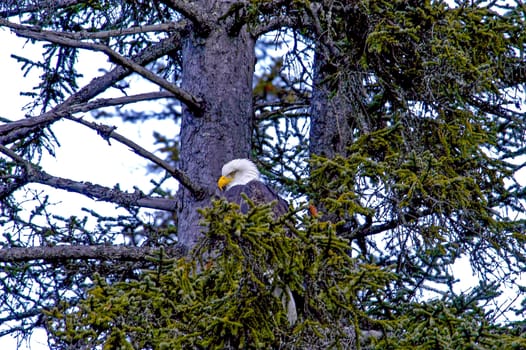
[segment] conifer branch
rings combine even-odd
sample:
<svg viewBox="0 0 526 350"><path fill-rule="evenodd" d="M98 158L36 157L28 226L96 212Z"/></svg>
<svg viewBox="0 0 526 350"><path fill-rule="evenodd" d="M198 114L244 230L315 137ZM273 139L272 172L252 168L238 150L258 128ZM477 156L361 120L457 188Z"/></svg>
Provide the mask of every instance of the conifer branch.
<svg viewBox="0 0 526 350"><path fill-rule="evenodd" d="M103 98L99 99L89 102L72 106L70 110L69 109L70 114L73 114L81 112L88 112L96 109L113 106L119 106L138 102L147 101L151 101L157 99L169 98L173 97L172 93L165 91L157 91L155 92L151 92L119 97L113 98Z"/></svg>
<svg viewBox="0 0 526 350"><path fill-rule="evenodd" d="M0 249L0 262L8 263L25 262L36 260L42 260L46 263L52 263L66 261L74 259L80 259L85 260L92 259L104 261L144 261L150 257L154 257L159 254L160 248L156 247L141 247L104 245L59 245L55 246L14 247ZM185 248L179 245L171 247L166 247L162 248L163 252L169 258L178 258L184 256L185 252Z"/></svg>
<svg viewBox="0 0 526 350"><path fill-rule="evenodd" d="M114 139L130 148L133 152L142 157L151 161L155 164L164 169L169 173L191 192L197 199L203 199L205 193L204 189L194 184L186 173L178 169L173 167L168 163L122 135L114 131L116 128L105 125L90 122L81 118L76 118L69 116L67 119L77 122L90 128L98 132L100 136L107 140L110 138Z"/></svg>
<svg viewBox="0 0 526 350"><path fill-rule="evenodd" d="M22 26L4 22L7 22L1 19L0 23L11 27L18 36L38 40L51 42L58 45L89 50L104 53L114 62L140 75L144 78L158 85L171 93L182 102L186 104L192 111L199 115L203 109L202 100L194 96L165 79L149 70L142 65L135 62L131 59L125 57L112 49L108 46L101 44L72 39L56 32L41 30L38 28L27 26Z"/></svg>
<svg viewBox="0 0 526 350"><path fill-rule="evenodd" d="M13 3L13 9L5 10L0 12L0 17L4 17L4 18L16 16L20 16L24 14L42 10L44 8L51 8L55 10L86 2L83 0L64 0L60 1L54 0L50 0L48 1L41 1L37 2L33 5L21 6L17 3Z"/></svg>
<svg viewBox="0 0 526 350"><path fill-rule="evenodd" d="M36 117L27 118L0 125L0 144L5 145L23 138L36 131L41 130L46 127L75 111L75 106L85 103L117 82L130 74L131 70L125 67L119 66L102 76L92 79L89 83L51 110ZM133 61L141 65L149 63L171 51L176 50L181 43L173 37L169 37L145 49L133 58Z"/></svg>
<svg viewBox="0 0 526 350"><path fill-rule="evenodd" d="M63 31L47 30L46 33L52 34L74 40L97 39L107 39L122 36L153 32L170 32L184 30L185 22L168 22L164 23L156 24L109 30L99 31L93 32L84 30L80 30L75 32L69 31ZM35 26L31 26L15 23L2 18L0 18L0 26L5 26L15 31L18 30L30 30L32 31L43 32L42 28Z"/></svg>

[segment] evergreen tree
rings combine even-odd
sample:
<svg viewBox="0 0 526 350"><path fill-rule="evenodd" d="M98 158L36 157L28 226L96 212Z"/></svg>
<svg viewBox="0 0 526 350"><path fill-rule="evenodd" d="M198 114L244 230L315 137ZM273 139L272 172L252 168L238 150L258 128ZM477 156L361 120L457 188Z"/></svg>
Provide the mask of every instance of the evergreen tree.
<svg viewBox="0 0 526 350"><path fill-rule="evenodd" d="M15 56L24 71L39 69L42 73L35 89L27 94L33 98L30 115L20 120L7 119L0 126L0 172L2 289L0 319L9 323L0 333L29 336L35 327L45 327L52 348L158 349L185 348L256 348L507 349L526 347L520 322L503 322L502 316L514 306L497 304L502 285L523 292L517 278L524 267L524 190L518 178L526 147L524 32L526 7L518 2L367 1L102 1L65 1L10 1L0 4L0 25L31 42L44 42L43 58ZM38 165L41 156L59 146L52 126L63 118L95 130L107 141L122 143L152 163L151 172L163 171L180 182L177 194L162 181L135 193L54 176ZM256 158L265 179L294 201L290 213L275 219L268 205L258 206L250 202L250 210L242 215L236 206L217 199L216 181L223 163L239 156ZM86 217L58 217L44 192L35 196L35 208L22 212L20 192L32 182L114 203L129 213L115 218L91 209ZM88 111L98 120L113 115L129 122L170 118L181 127L176 137L155 133L165 160L104 125L81 116ZM77 60L80 50L99 51L108 57L113 67L80 88ZM480 280L480 286L458 293L453 268L466 256ZM107 108L143 101L164 100L165 111L158 113ZM132 73L154 83L159 91L135 95L127 93ZM153 221L145 222L139 208L159 209ZM113 99L99 96L113 87L122 93ZM293 310L298 318L292 323L289 316ZM276 45L284 55L272 54Z"/></svg>

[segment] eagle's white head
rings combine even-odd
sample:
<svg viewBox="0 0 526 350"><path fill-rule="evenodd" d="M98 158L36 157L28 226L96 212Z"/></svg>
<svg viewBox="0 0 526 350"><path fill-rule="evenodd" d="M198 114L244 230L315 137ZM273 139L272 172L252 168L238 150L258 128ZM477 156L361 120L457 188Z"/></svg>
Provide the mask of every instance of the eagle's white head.
<svg viewBox="0 0 526 350"><path fill-rule="evenodd" d="M222 175L218 181L218 186L222 191L223 189L227 190L232 187L238 185L242 185L246 184L250 181L259 179L260 174L255 164L251 161L247 159L234 159L225 164L222 168Z"/></svg>

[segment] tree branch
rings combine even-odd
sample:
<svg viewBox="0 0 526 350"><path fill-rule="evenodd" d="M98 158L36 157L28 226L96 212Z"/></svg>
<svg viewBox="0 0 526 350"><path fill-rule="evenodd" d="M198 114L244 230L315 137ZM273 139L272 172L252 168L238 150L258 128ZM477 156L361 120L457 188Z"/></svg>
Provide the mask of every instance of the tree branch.
<svg viewBox="0 0 526 350"><path fill-rule="evenodd" d="M158 248L154 247L141 247L123 246L101 245L90 246L82 245L78 246L68 245L59 245L57 246L14 247L5 247L0 250L0 262L10 263L19 262L25 262L35 260L42 260L47 263L60 262L75 259L92 259L104 261L143 261L151 257L159 256L162 249L162 254L169 258L178 258L185 255L186 249L180 245L169 247Z"/></svg>
<svg viewBox="0 0 526 350"><path fill-rule="evenodd" d="M151 32L170 32L184 29L185 24L180 22L168 22L159 24L147 25L136 27L126 28L95 32L89 32L85 30L77 32L66 32L48 31L74 40L95 39L103 39L112 38L120 36L132 35Z"/></svg>
<svg viewBox="0 0 526 350"><path fill-rule="evenodd" d="M272 31L281 29L286 28L293 28L297 25L297 21L295 19L288 17L275 17L264 23L258 24L255 28L250 30L250 33L255 37L259 37L262 35Z"/></svg>
<svg viewBox="0 0 526 350"><path fill-rule="evenodd" d="M38 40L51 42L63 46L85 49L104 53L114 62L135 72L150 81L169 91L177 98L184 103L198 116L203 109L203 103L202 99L196 97L184 90L171 83L167 80L155 74L141 65L123 56L106 45L81 41L72 39L57 32L47 31L41 30L37 27L23 26L0 19L0 23L13 29L16 35L27 38Z"/></svg>
<svg viewBox="0 0 526 350"><path fill-rule="evenodd" d="M300 9L302 3L293 4L289 1L279 0L274 0L270 1L266 1L258 3L258 12L261 13L269 19L263 20L251 27L250 31L253 36L258 37L268 32L285 28L297 28L300 26L310 26L308 19ZM303 24L307 20L307 25Z"/></svg>
<svg viewBox="0 0 526 350"><path fill-rule="evenodd" d="M25 176L17 181L20 186L29 183L37 183L72 192L82 194L93 199L114 203L126 207L135 206L161 210L172 211L176 211L176 201L172 199L146 196L142 192L138 191L131 193L124 192L114 188L110 188L88 182L80 182L68 179L53 176L39 169L34 165L27 161L5 146L0 145L0 152L6 155L25 168Z"/></svg>
<svg viewBox="0 0 526 350"><path fill-rule="evenodd" d="M42 310L37 308L32 308L27 311L23 312L18 312L6 315L5 317L0 318L0 324L2 324L5 322L15 321L19 321L23 319L34 317L40 315L42 312ZM10 333L0 333L0 337L4 335ZM0 255L1 253L3 249L0 249Z"/></svg>
<svg viewBox="0 0 526 350"><path fill-rule="evenodd" d="M0 144L5 145L27 136L33 132L42 129L56 121L71 113L72 106L78 105L88 101L131 73L129 68L119 66L100 77L96 77L81 89L73 94L65 101L51 110L37 117L28 118L8 123L0 126ZM156 44L152 45L144 50L133 58L134 62L141 65L149 63L171 51L176 50L180 44L178 33L174 33L171 37L162 40Z"/></svg>
<svg viewBox="0 0 526 350"><path fill-rule="evenodd" d="M404 222L415 221L425 217L433 214L432 210L426 209L427 210L415 211L409 213L403 214L399 217L381 224L374 225L360 228L359 232L356 236L366 237L375 235L386 231L391 230L399 226L403 226Z"/></svg>
<svg viewBox="0 0 526 350"><path fill-rule="evenodd" d="M0 16L5 18L15 16L19 16L26 13L31 12L40 11L44 8L48 7L55 10L60 8L64 8L73 5L79 4L85 2L85 0L64 0L60 1L53 0L49 1L42 1L38 2L34 5L29 5L25 7L20 7L15 5L16 9L10 10L5 10L0 12Z"/></svg>
<svg viewBox="0 0 526 350"><path fill-rule="evenodd" d="M168 163L129 139L115 132L115 128L105 125L87 121L81 118L68 117L66 118L84 125L96 131L106 140L110 138L114 139L130 148L133 152L142 157L151 161L167 171L192 193L195 198L199 200L203 199L205 195L205 190L193 183L186 173L178 169L173 167Z"/></svg>
<svg viewBox="0 0 526 350"><path fill-rule="evenodd" d="M44 33L53 34L62 37L74 40L95 39L106 39L121 36L152 32L166 32L179 31L183 30L185 26L185 22L168 22L166 23L154 24L135 27L125 28L94 32L83 30L75 32L48 30ZM41 27L35 26L31 26L15 23L2 18L0 18L0 26L4 26L9 28L16 32L18 30L24 31L27 30L38 32L44 32Z"/></svg>
<svg viewBox="0 0 526 350"><path fill-rule="evenodd" d="M152 92L119 97L113 98L103 98L99 99L89 102L72 106L69 111L72 114L83 112L87 112L104 107L117 106L129 104L144 101L149 101L157 99L172 98L173 94L167 91L159 91L157 92Z"/></svg>

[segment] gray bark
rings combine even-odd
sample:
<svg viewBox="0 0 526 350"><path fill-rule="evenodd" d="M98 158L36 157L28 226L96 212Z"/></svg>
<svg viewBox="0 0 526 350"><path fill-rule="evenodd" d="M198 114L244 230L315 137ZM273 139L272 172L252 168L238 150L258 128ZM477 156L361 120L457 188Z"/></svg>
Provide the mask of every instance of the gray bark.
<svg viewBox="0 0 526 350"><path fill-rule="evenodd" d="M323 156L328 158L332 158L338 154L344 154L345 148L350 141L352 135L352 131L349 124L349 117L343 96L335 90L335 83L332 76L335 72L322 52L317 52L315 56L313 78L313 88L311 104L310 151L310 153Z"/></svg>
<svg viewBox="0 0 526 350"><path fill-rule="evenodd" d="M198 186L202 186L207 192L203 199L197 198L184 188L179 189L178 234L179 242L189 248L193 246L201 234L200 217L196 210L208 204L209 199L217 190L216 184L222 165L233 158L249 157L253 119L252 102L252 83L255 60L254 46L255 42L244 27L235 33L229 33L228 27L220 17L230 9L228 3L215 1L201 1L208 14L209 31L206 35L192 29L183 42L182 59L183 70L182 88L193 95L203 99L205 106L204 113L197 114L185 107L183 111L181 130L180 167Z"/></svg>
<svg viewBox="0 0 526 350"><path fill-rule="evenodd" d="M145 261L151 256L160 256L160 248L101 245L88 246L86 245L59 245L57 246L12 247L8 249L0 249L0 262L25 262L35 260L41 260L46 263L52 263L68 261L75 259L92 259L114 261ZM162 253L168 258L178 258L184 255L184 247L178 246L164 248Z"/></svg>
<svg viewBox="0 0 526 350"><path fill-rule="evenodd" d="M371 124L365 104L368 96L363 84L370 78L361 65L360 60L366 43L368 20L361 10L350 3L343 6L334 2L322 3L310 6L313 28L317 35L313 69L313 86L311 106L310 153L331 158L337 155L346 155L346 149L357 136L371 131ZM347 19L344 21L334 21L338 17ZM348 42L344 45L339 44Z"/></svg>
<svg viewBox="0 0 526 350"><path fill-rule="evenodd" d="M309 141L309 150L311 155L319 155L330 159L339 156L348 157L348 148L358 136L371 132L373 128L366 104L368 96L364 83L370 78L360 65L359 60L365 44L365 37L363 33L358 33L351 38L341 27L331 27L335 23L324 23L323 26L318 23L318 32L320 36L315 51L313 69L313 87L311 103L311 119ZM365 238L371 225L370 218L365 218L366 222L361 228L356 218L349 214L341 215L331 213L323 206L323 198L330 194L319 191L316 197L311 197L317 208L322 213L321 220L333 222L345 221L345 225L339 227L338 234L355 240L363 254L367 254L367 247ZM346 48L338 47L335 42L345 40L353 39L353 44ZM319 9L313 10L314 22L322 18L328 18L326 13L322 16L315 18L324 10ZM363 24L359 16L348 21ZM331 37L331 35L338 35L338 37Z"/></svg>
<svg viewBox="0 0 526 350"><path fill-rule="evenodd" d="M311 107L310 153L331 158L337 155L345 155L347 147L351 145L356 136L371 131L370 121L364 103L368 97L362 84L367 78L366 73L360 72L358 65L351 64L341 57L328 57L327 53L320 49L315 55L313 78L313 87Z"/></svg>

